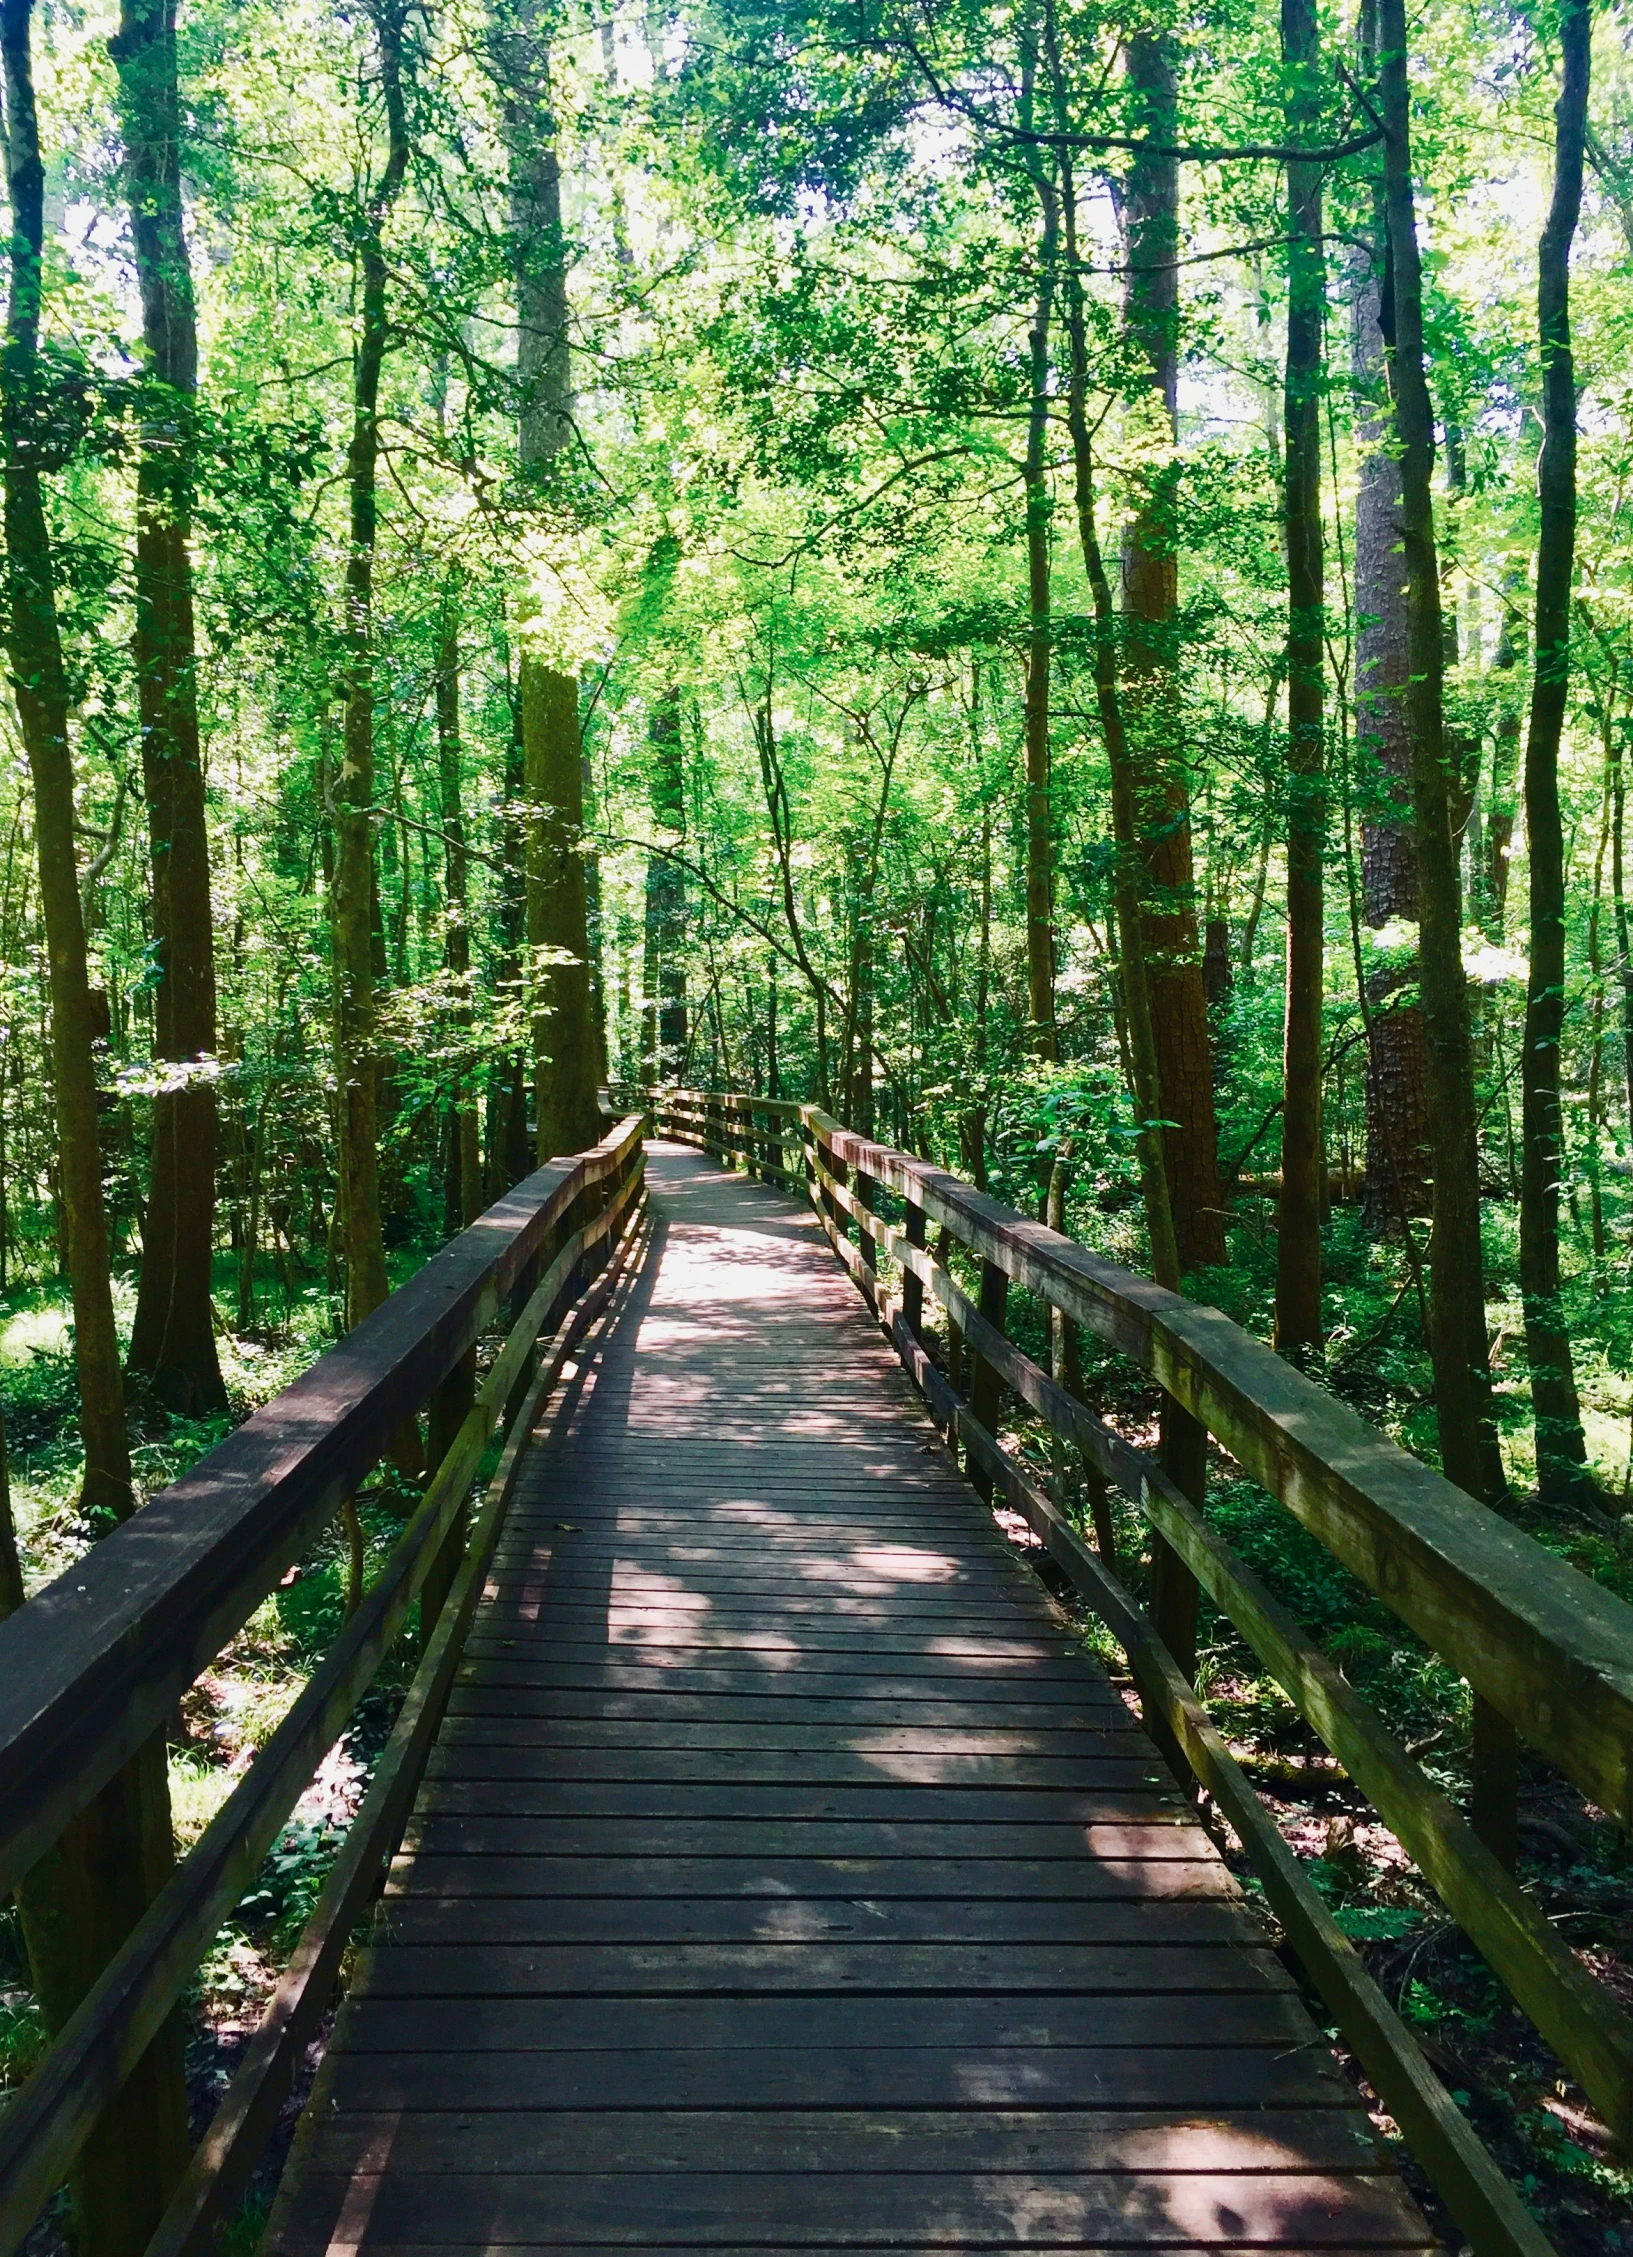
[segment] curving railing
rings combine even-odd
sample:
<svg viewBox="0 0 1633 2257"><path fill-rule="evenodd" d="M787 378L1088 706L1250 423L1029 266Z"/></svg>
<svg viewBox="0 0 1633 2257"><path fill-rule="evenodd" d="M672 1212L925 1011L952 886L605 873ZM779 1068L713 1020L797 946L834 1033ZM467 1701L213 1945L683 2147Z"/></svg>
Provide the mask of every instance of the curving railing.
<svg viewBox="0 0 1633 2257"><path fill-rule="evenodd" d="M821 1223L982 1494L1003 1493L1122 1646L1158 1744L1211 1794L1241 1841L1306 1973L1477 2253L1540 2257L1550 2246L1329 1913L1191 1687L1199 1589L1225 1614L1398 1839L1457 1924L1587 2092L1622 2148L1633 2145L1633 2017L1566 1944L1494 1851L1202 1513L1209 1436L1469 1684L1497 1726L1496 1839L1501 1840L1503 1732L1509 1728L1572 1779L1590 1801L1633 1830L1633 1610L1457 1489L1220 1313L1151 1284L923 1161L846 1130L818 1107L745 1095L665 1089L647 1093L656 1129L811 1199ZM1005 1336L1010 1286L1032 1294L1065 1340L1080 1326L1136 1364L1162 1388L1161 1445L1155 1454L1134 1448L1067 1385L1076 1358L1067 1351L1048 1372ZM1095 1548L999 1436L1006 1390L1078 1455ZM1106 1485L1132 1499L1152 1529L1151 1606L1140 1609L1117 1576ZM971 1295L946 1266L951 1244L979 1262L979 1289ZM939 1364L926 1344L926 1296L941 1306L945 1339Z"/></svg>
<svg viewBox="0 0 1633 2257"><path fill-rule="evenodd" d="M420 1600L418 1663L396 1724L287 1970L199 2147L154 2200L153 2158L122 2147L97 2152L96 2208L111 2224L99 2239L158 2257L202 2257L246 2186L337 1980L346 1945L400 1839L504 1518L520 1453L579 1336L605 1307L641 1227L644 1176L641 1119L634 1116L588 1152L543 1166L450 1243L364 1323L192 1469L0 1625L0 1892L25 1879L66 1833L111 1808L131 1813L149 1871L107 1871L94 1913L122 1940L0 2122L0 2250L12 2251L117 2102L180 2076L180 2055L155 2044L195 1971ZM293 1706L193 1849L174 1862L163 1785L163 1733L177 1702L424 1410L429 1409L429 1480L399 1539ZM506 1438L472 1518L471 1490L497 1427ZM478 1340L502 1319L506 1334L478 1380ZM179 2090L149 2093L153 2123L182 2106Z"/></svg>

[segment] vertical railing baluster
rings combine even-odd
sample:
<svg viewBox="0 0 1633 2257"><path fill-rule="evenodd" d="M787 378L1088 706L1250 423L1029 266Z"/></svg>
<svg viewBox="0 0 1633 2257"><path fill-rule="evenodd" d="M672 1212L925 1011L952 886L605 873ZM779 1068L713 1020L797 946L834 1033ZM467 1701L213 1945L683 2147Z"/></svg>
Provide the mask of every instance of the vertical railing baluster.
<svg viewBox="0 0 1633 2257"><path fill-rule="evenodd" d="M976 1421L997 1439L1001 1398L1000 1373L977 1349L974 1354L969 1397L971 1412ZM1008 1274L997 1264L983 1259L978 1305L981 1316L1000 1333L1005 1328L1009 1282ZM983 1500L990 1504L993 1492L992 1475L978 1464L970 1464L969 1478Z"/></svg>
<svg viewBox="0 0 1633 2257"><path fill-rule="evenodd" d="M1514 1872L1518 1850L1518 1795L1520 1759L1518 1735L1508 1717L1477 1693L1472 1700L1471 1795L1469 1818L1472 1829L1508 1872Z"/></svg>
<svg viewBox="0 0 1633 2257"><path fill-rule="evenodd" d="M457 1362L432 1397L429 1408L428 1472L432 1474L440 1467L476 1400L476 1352L474 1344ZM462 1504L427 1572L420 1596L421 1646L428 1640L463 1559L467 1536L468 1508Z"/></svg>
<svg viewBox="0 0 1633 2257"><path fill-rule="evenodd" d="M923 1341L923 1281L913 1270L904 1267L902 1291L903 1316L908 1332L922 1347ZM906 1208L905 1233L909 1245L921 1250L925 1249L927 1220L924 1207L910 1200Z"/></svg>

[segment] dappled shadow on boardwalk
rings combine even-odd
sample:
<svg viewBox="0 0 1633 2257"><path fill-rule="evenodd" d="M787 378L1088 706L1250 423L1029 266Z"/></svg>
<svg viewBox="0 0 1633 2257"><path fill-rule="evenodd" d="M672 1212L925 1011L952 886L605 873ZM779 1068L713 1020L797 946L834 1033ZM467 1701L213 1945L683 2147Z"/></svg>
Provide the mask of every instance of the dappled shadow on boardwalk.
<svg viewBox="0 0 1633 2257"><path fill-rule="evenodd" d="M953 1470L846 1278L794 1204L678 1151L652 1157L655 1228L651 1252L532 1454L362 1985L346 2017L269 2246L279 2251L485 2249L1351 2249L1419 2246L1426 2238L1218 1856L1129 1717Z"/></svg>

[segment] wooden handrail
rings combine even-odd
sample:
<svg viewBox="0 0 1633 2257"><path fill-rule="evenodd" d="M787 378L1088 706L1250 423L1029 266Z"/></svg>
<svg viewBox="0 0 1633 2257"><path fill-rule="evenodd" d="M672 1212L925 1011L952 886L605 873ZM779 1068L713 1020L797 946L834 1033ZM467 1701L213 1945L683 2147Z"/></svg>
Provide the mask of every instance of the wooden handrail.
<svg viewBox="0 0 1633 2257"><path fill-rule="evenodd" d="M364 1322L170 1486L0 1625L0 1892L20 1878L123 1763L168 1717L180 1695L241 1626L475 1342L580 1192L610 1176L640 1138L639 1120L628 1120L590 1152L540 1168L444 1248Z"/></svg>
<svg viewBox="0 0 1633 2257"><path fill-rule="evenodd" d="M1203 1585L1398 1836L1454 1918L1595 2100L1619 2142L1633 2140L1633 2022L1375 1715L1150 1455L1134 1448L1006 1337L997 1278L1017 1283L1136 1362L1367 1585L1624 1826L1633 1814L1633 1611L1455 1488L1225 1318L1108 1262L931 1165L857 1135L808 1104L797 1109L810 1199L823 1228L980 1486L1002 1490L1124 1645L1154 1731L1225 1807L1308 1971L1478 2251L1535 2252L1548 2246L1343 1939L1206 1716L1159 1632L996 1433L1001 1384L1079 1451L1087 1475L1118 1485L1141 1509L1176 1572ZM728 1109L782 1155L786 1127L753 1128L760 1102L654 1092L657 1125L694 1141ZM967 1397L934 1364L921 1338L924 1294L941 1303L950 1343L972 1351L975 1368ZM934 1221L983 1265L979 1303L926 1249L926 1221ZM906 1202L906 1230L875 1213L874 1185ZM903 1283L899 1300L880 1279L880 1259L894 1262Z"/></svg>
<svg viewBox="0 0 1633 2257"><path fill-rule="evenodd" d="M153 2075L149 2045L420 1598L426 1649L399 1729L245 2071L254 2090L233 2100L172 2203L161 2246L203 2254L230 2191L243 2182L333 1980L345 1938L397 1839L504 1508L521 1442L575 1335L604 1302L638 1226L643 1186L642 1123L632 1117L591 1151L540 1170L431 1261L371 1319L176 1485L0 1626L1 1776L8 1851L19 1871L88 1800L274 1585L284 1566L373 1465L428 1396L442 1405L440 1458L419 1504L358 1607L226 1804L140 1916L0 2122L0 2250L13 2249L110 2102L132 2075ZM474 1539L463 1536L467 1497L496 1422L512 1434ZM478 1389L469 1380L475 1342L510 1297L510 1331ZM59 1600L66 1581L76 1603L105 1599L107 1620ZM528 1373L537 1342L556 1340L536 1381ZM135 1720L106 1713L111 1700L135 1710ZM188 1525L188 1503L201 1507L202 1527ZM42 1771L52 1751L69 1773Z"/></svg>

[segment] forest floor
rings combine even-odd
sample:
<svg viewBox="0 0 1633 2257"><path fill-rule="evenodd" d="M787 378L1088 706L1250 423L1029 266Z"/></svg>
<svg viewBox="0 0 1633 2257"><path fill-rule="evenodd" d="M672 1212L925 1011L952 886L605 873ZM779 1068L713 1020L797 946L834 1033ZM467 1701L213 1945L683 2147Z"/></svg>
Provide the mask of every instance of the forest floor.
<svg viewBox="0 0 1633 2257"><path fill-rule="evenodd" d="M1565 2257L1633 2257L1633 2173L1582 2094L1456 1930L1400 1848L1223 1618L1203 1606L1198 1679L1217 1721L1346 1932ZM189 2085L196 2130L208 2119L310 1911L386 1737L413 1659L411 1636L392 1659L292 1816L256 1883L207 1956L187 2001ZM1469 1691L1260 1489L1217 1454L1209 1474L1210 1520L1336 1660L1445 1793L1467 1800ZM344 1618L345 1541L338 1527L291 1572L183 1701L171 1750L171 1787L179 1842L195 1841L294 1699ZM61 1571L92 1537L75 1507L74 1379L60 1285L0 1298L0 1372L19 1536L31 1585ZM1545 1765L1533 1764L1522 1784L1521 1878L1601 1979L1633 2006L1633 1844ZM1346 1318L1329 1377L1364 1413L1431 1456L1427 1375L1405 1265L1361 1240L1338 1217L1331 1251ZM335 1310L325 1285L269 1276L259 1284L262 1322L221 1338L232 1409L220 1422L192 1425L136 1410L137 1461L143 1493L155 1492L258 1404L270 1399L335 1338ZM1576 1515L1545 1512L1522 1492L1512 1507L1518 1526L1632 1602L1633 1553L1614 1503ZM14 1913L0 1910L0 2106L44 2051ZM1618 1344L1584 1323L1586 1394L1599 1402L1590 1431L1605 1492L1619 1492L1627 1424ZM1251 1227L1237 1234L1237 1260L1199 1282L1200 1292L1261 1333L1265 1285ZM1156 1405L1139 1380L1107 1358L1088 1374L1103 1411L1136 1443L1151 1439ZM415 1492L387 1469L359 1499L372 1565L391 1547ZM301 2092L285 2110L285 2131L226 2249L234 2257L252 2250ZM1143 1586L1145 1533L1131 1507L1119 1507L1119 1550L1132 1584ZM1509 1462L1523 1481L1522 1399L1505 1397ZM1016 1339L1038 1353L1042 1328L1022 1297L1011 1309ZM1462 2242L1408 2159L1408 2175L1453 2252ZM1121 1656L1101 1627L1085 1617L1084 1637L1121 1682ZM59 2220L41 2221L28 2257L57 2257L64 2246ZM394 1253L393 1275L408 1275L433 1248L430 1239ZM1257 1886L1222 1821L1213 1821L1251 1896ZM1042 1436L1023 1428L1010 1439L1047 1462ZM237 1266L224 1264L218 1305L230 1307ZM1381 2130L1398 2136L1356 2072Z"/></svg>

